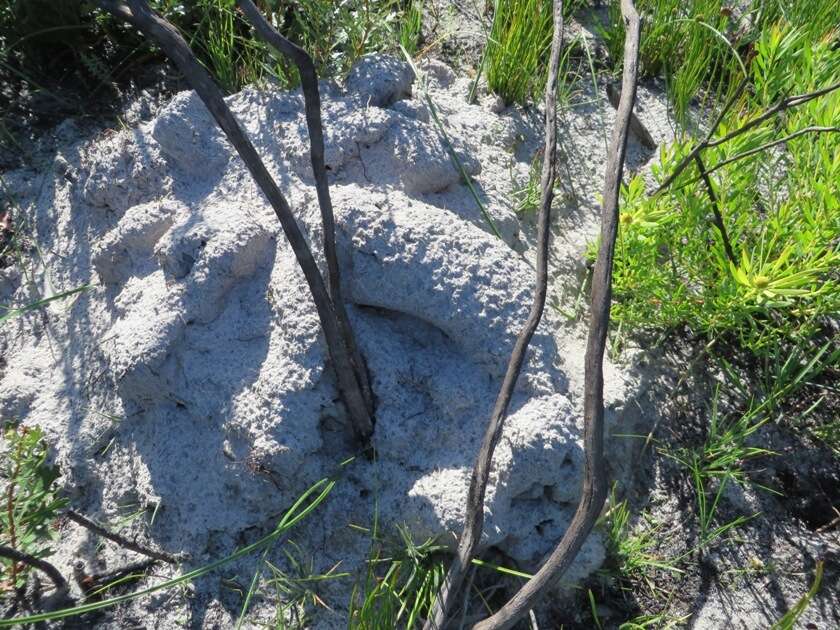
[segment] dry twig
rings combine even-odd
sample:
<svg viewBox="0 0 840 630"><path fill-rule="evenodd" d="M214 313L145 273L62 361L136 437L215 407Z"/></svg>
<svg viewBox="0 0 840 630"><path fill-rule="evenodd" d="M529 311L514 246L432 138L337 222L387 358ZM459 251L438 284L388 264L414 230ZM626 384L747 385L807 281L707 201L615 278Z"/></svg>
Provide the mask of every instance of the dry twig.
<svg viewBox="0 0 840 630"><path fill-rule="evenodd" d="M292 59L299 71L305 104L305 111L310 143L310 153L323 227L323 246L328 272L327 285L341 331L347 344L354 371L369 412L373 414L373 398L365 365L358 350L343 300L335 240L335 223L325 164L323 128L318 78L313 61L307 52L286 38L269 24L251 0L237 0L238 5L259 36L275 49Z"/></svg>
<svg viewBox="0 0 840 630"><path fill-rule="evenodd" d="M178 559L170 554L149 548L114 532L109 531L86 517L69 508L65 513L67 518L102 537L112 541L125 548L135 552L157 560L171 564L178 564Z"/></svg>
<svg viewBox="0 0 840 630"><path fill-rule="evenodd" d="M456 555L440 589L431 614L425 625L425 630L443 628L459 594L465 577L479 547L484 521L484 501L493 454L502 432L509 404L531 339L542 317L547 291L547 267L550 230L550 213L554 192L556 152L556 96L560 53L563 37L562 0L555 0L553 21L554 27L545 97L545 132L546 136L541 181L541 201L538 222L538 241L535 296L529 316L517 339L472 473L466 508L465 523Z"/></svg>
<svg viewBox="0 0 840 630"><path fill-rule="evenodd" d="M4 557L12 561L13 564L18 563L24 564L39 570L48 576L55 586L56 592L51 598L57 602L69 596L69 586L67 582L55 566L44 560L23 552L4 545L0 545L0 557Z"/></svg>
<svg viewBox="0 0 840 630"><path fill-rule="evenodd" d="M560 542L536 574L495 614L474 626L472 630L503 630L511 628L531 610L546 588L567 570L597 520L607 496L607 478L603 450L603 360L610 317L613 260L617 233L619 193L631 114L635 98L640 34L640 19L631 0L621 0L621 9L626 28L622 90L608 156L602 207L601 242L593 273L589 331L585 360L584 424L584 475L581 499L571 523Z"/></svg>
<svg viewBox="0 0 840 630"><path fill-rule="evenodd" d="M329 355L337 377L339 391L348 409L355 434L360 441L366 444L373 432L372 410L369 405L370 397L365 394L352 358L351 348L329 292L312 253L287 201L224 101L222 93L207 71L198 61L176 28L149 8L145 0L97 0L100 6L115 16L132 24L148 37L155 40L170 60L177 66L189 84L197 93L243 161L275 212L306 279L316 307L324 334ZM338 281L333 281L332 292L338 287Z"/></svg>
<svg viewBox="0 0 840 630"><path fill-rule="evenodd" d="M776 104L758 116L745 123L740 127L717 139L712 140L713 135L726 114L741 95L746 86L748 79L745 77L725 105L712 125L705 139L694 147L677 165L672 173L659 186L652 195L658 195L670 186L675 180L703 149L721 145L745 133L787 109L801 105L836 90L840 88L840 81L815 91L782 99ZM775 142L776 144L786 141L797 135L818 129L809 128ZM773 145L772 143L752 151L754 153ZM709 173L724 165L720 164L705 172ZM747 155L741 154L738 159ZM826 130L831 131L833 128L819 130Z"/></svg>

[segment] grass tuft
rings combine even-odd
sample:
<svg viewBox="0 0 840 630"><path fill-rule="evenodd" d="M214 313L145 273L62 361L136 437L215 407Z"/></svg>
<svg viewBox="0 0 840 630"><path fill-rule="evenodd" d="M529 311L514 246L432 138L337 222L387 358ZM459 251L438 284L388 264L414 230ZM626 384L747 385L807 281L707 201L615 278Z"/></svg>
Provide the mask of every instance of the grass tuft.
<svg viewBox="0 0 840 630"><path fill-rule="evenodd" d="M523 103L545 83L545 65L552 38L552 0L496 0L494 17L485 53L484 66L489 89L499 95L508 103Z"/></svg>

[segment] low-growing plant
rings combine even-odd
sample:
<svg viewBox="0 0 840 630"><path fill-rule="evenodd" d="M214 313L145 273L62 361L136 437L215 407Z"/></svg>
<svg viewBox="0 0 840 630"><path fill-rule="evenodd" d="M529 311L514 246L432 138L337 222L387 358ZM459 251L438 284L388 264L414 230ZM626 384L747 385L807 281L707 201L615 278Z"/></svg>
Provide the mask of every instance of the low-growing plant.
<svg viewBox="0 0 840 630"><path fill-rule="evenodd" d="M278 630L307 627L307 616L311 608L320 607L329 608L318 593L319 587L324 582L349 578L349 573L337 571L338 565L333 566L323 573L319 573L314 567L314 560L306 554L302 548L293 541L288 541L281 551L286 559L283 567L264 558L262 563L268 571L258 588L265 599L274 597L275 609L274 627ZM247 609L244 605L238 626L244 620Z"/></svg>
<svg viewBox="0 0 840 630"><path fill-rule="evenodd" d="M373 544L364 583L355 587L351 599L349 610L350 629L365 630L369 628L416 628L428 615L439 588L446 574L446 548L430 538L417 545L406 527L397 527L399 540L390 544L377 540L377 527L373 528Z"/></svg>
<svg viewBox="0 0 840 630"><path fill-rule="evenodd" d="M662 525L655 522L644 512L635 523L627 500L617 501L614 487L609 500L610 507L601 518L601 526L606 535L610 568L605 571L626 581L645 583L652 592L654 588L649 574L653 570L660 570L675 573L683 573L674 563L656 553L657 548L661 542L660 530Z"/></svg>
<svg viewBox="0 0 840 630"><path fill-rule="evenodd" d="M179 588L191 582L217 570L237 560L274 547L286 541L289 531L306 518L326 500L338 481L338 476L323 478L307 489L287 510L270 533L256 541L208 564L197 568L176 577L130 593L115 596L107 599L88 601L71 607L19 617L0 619L0 628L12 627L73 617L104 609L158 592ZM341 463L341 469L354 460L352 458Z"/></svg>
<svg viewBox="0 0 840 630"><path fill-rule="evenodd" d="M751 439L769 418L765 413L766 404L752 404L745 413L737 413L729 417L724 417L719 410L719 388L713 397L706 437L702 444L696 447L686 447L675 450L661 448L662 453L680 464L689 473L695 496L701 546L711 541L711 534L717 536L749 519L740 517L722 531L714 527L717 512L728 483L745 484L749 482L744 466L747 462L760 457L775 455L773 451L751 444Z"/></svg>
<svg viewBox="0 0 840 630"><path fill-rule="evenodd" d="M810 605L813 599L819 591L823 577L824 561L818 561L816 565L814 579L808 592L804 594L796 604L784 615L772 625L771 630L793 630L796 626L798 620Z"/></svg>
<svg viewBox="0 0 840 630"><path fill-rule="evenodd" d="M0 543L37 558L47 557L52 554L50 543L56 538L53 525L58 513L68 502L59 495L55 482L58 477L58 470L48 462L46 447L41 429L10 425L5 430L2 458L3 462L0 472L0 490L3 508L0 512ZM0 557L0 594L23 586L31 567Z"/></svg>
<svg viewBox="0 0 840 630"><path fill-rule="evenodd" d="M686 169L664 194L649 196L642 177L633 178L624 189L614 288L617 300L614 313L617 324L626 330L685 328L708 339L724 338L756 357L766 357L782 345L798 346L817 336L840 311L840 288L836 273L840 258L840 201L833 183L840 180L840 162L836 159L840 133L815 133L790 139L784 147L758 152L716 170L712 182L735 259L729 257L720 231L715 225L710 199L700 178ZM838 36L817 42L806 41L798 30L768 30L756 43L753 63L754 89L742 97L715 133L719 138L744 124L783 95L817 89L840 79L840 58L831 52ZM840 117L840 94L835 91L755 127L725 143L710 146L704 153L707 164L716 164L764 145L770 140L814 125L830 127ZM654 176L662 181L691 149L692 141L686 138L662 149L660 164L653 169ZM777 43L792 37L802 49L795 62L775 63Z"/></svg>

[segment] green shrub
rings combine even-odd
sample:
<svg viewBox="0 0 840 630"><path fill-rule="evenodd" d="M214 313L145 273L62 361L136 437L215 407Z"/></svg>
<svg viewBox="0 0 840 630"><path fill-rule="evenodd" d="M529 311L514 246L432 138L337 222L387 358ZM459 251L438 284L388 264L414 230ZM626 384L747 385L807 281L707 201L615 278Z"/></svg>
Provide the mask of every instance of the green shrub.
<svg viewBox="0 0 840 630"><path fill-rule="evenodd" d="M58 3L47 0L5 0L0 7L0 71L26 82L33 88L54 85L72 76L91 90L113 81L133 67L157 59L154 46L131 27L113 18L87 1L79 0ZM394 51L401 40L416 47L420 24L420 4L415 2L405 6L401 0L374 2L367 0L299 0L293 3L284 3L277 0L260 0L258 4L270 22L311 54L321 75L342 75L362 55L377 51ZM231 92L270 76L287 85L297 84L296 72L286 60L275 57L265 44L254 37L250 26L237 9L233 0L197 0L188 4L177 0L150 0L149 5L177 27L202 62L226 91Z"/></svg>
<svg viewBox="0 0 840 630"><path fill-rule="evenodd" d="M695 170L687 169L663 196L648 197L642 177L636 176L623 190L614 282L616 325L628 330L683 327L709 338L726 337L756 356L764 356L789 343L800 345L826 329L828 319L840 316L840 286L837 271L840 265L840 133L810 133L720 168L712 177L736 260L728 260L719 231L712 225L711 202ZM740 126L784 95L808 92L840 79L840 56L835 52L836 39L811 40L804 30L780 26L766 29L755 45L755 56L750 69L754 85L719 126L718 137ZM702 154L707 167L811 125L830 126L840 119L840 93L835 91L759 126L723 145L706 149ZM688 139L661 150L661 163L653 172L660 181L673 171L675 165L693 146Z"/></svg>
<svg viewBox="0 0 840 630"><path fill-rule="evenodd" d="M753 44L774 24L783 23L800 30L809 39L815 41L832 36L837 27L837 6L835 0L753 0L736 12L730 0L637 0L636 6L644 18L640 54L641 72L647 76L664 75L678 123L686 124L689 104L699 95L703 95L706 106L731 94L744 72L744 67L752 55ZM616 71L621 62L624 34L618 0L610 1L607 21L599 28Z"/></svg>

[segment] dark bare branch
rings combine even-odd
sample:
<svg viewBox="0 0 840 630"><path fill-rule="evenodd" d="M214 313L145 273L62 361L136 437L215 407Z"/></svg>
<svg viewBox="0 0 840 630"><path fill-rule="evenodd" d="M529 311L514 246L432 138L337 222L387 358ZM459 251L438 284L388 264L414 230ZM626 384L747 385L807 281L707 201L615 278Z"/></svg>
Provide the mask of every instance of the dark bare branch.
<svg viewBox="0 0 840 630"><path fill-rule="evenodd" d="M238 5L259 36L275 49L292 59L299 71L305 104L305 111L310 143L310 154L323 227L323 246L328 272L327 285L341 331L347 344L354 371L367 405L369 413L373 414L373 398L366 369L356 343L343 300L335 240L335 225L324 155L324 140L318 79L314 63L307 52L286 38L269 24L251 0L237 0Z"/></svg>
<svg viewBox="0 0 840 630"><path fill-rule="evenodd" d="M611 141L603 193L601 238L598 256L593 272L589 331L585 359L584 424L584 476L581 500L570 525L560 542L537 573L495 614L473 626L473 630L508 630L528 613L548 587L567 570L594 525L607 497L607 478L603 449L603 360L610 317L613 260L618 222L619 189L621 181L629 127L636 92L640 29L640 19L631 0L622 0L621 9L626 28L622 90Z"/></svg>
<svg viewBox="0 0 840 630"><path fill-rule="evenodd" d="M110 531L72 509L68 509L65 513L67 518L102 537L112 541L125 548L135 552L157 560L171 564L178 564L178 559L173 555L146 547L119 534Z"/></svg>
<svg viewBox="0 0 840 630"><path fill-rule="evenodd" d="M738 264L724 223L719 201L710 178L709 177L701 157L697 154L694 159L706 187L708 195L710 199L714 218L714 222L721 236L725 251L728 258L734 265Z"/></svg>
<svg viewBox="0 0 840 630"><path fill-rule="evenodd" d="M747 86L750 77L745 76L741 81L731 96L724 105L710 127L705 138L690 151L688 155L681 159L669 177L654 191L653 195L657 195L664 191L685 169L702 150L707 146L725 116L740 98Z"/></svg>
<svg viewBox="0 0 840 630"><path fill-rule="evenodd" d="M840 127L809 126L783 137L746 151L736 154L713 165L711 168L701 171L701 177L707 176L725 166L740 160L762 152L768 149L809 133L840 133ZM697 180L693 180L685 185L689 185Z"/></svg>
<svg viewBox="0 0 840 630"><path fill-rule="evenodd" d="M354 369L348 346L324 280L303 234L287 201L224 101L222 93L207 71L199 62L177 30L172 25L149 8L145 0L127 0L127 4L110 0L98 0L100 5L118 17L126 20L158 43L169 59L173 61L203 102L226 135L275 211L309 286L326 340L327 349L337 377L339 391L347 407L356 437L365 444L373 432L372 416Z"/></svg>
<svg viewBox="0 0 840 630"><path fill-rule="evenodd" d="M543 314L547 290L547 272L551 208L554 192L556 153L556 94L563 35L562 0L554 0L553 34L545 96L545 141L541 183L541 198L538 222L538 238L535 295L529 316L515 343L503 382L472 473L466 505L465 523L456 555L438 594L433 610L425 625L425 630L444 628L460 592L465 577L478 550L484 524L484 501L493 454L500 438L515 385L525 359L527 348Z"/></svg>
<svg viewBox="0 0 840 630"><path fill-rule="evenodd" d="M796 107L827 94L840 88L840 81L820 89L811 92L784 98L761 114L729 133L720 138L712 140L713 135L725 115L743 91L746 84L746 77L739 87L724 107L704 140L693 148L677 165L669 177L652 193L657 195L665 190L683 172L686 167L703 149L721 145L743 134L784 111L791 108ZM777 144L788 140L789 138L776 141Z"/></svg>
<svg viewBox="0 0 840 630"><path fill-rule="evenodd" d="M36 569L44 573L48 576L55 586L56 591L51 599L57 601L66 597L69 595L69 584L54 565L44 560L23 552L4 545L0 545L0 556L8 559L15 563L21 563Z"/></svg>

